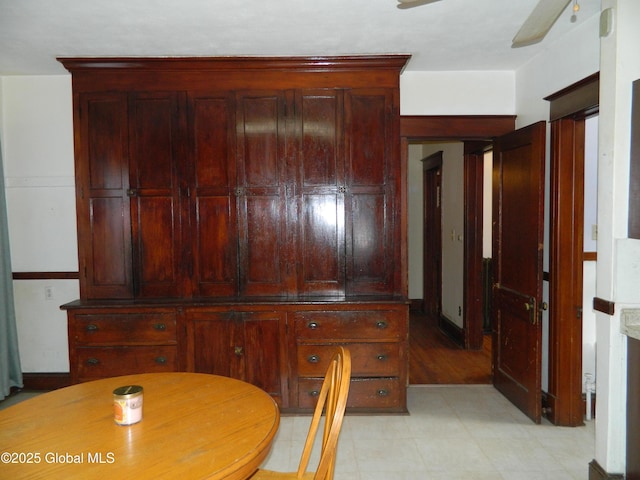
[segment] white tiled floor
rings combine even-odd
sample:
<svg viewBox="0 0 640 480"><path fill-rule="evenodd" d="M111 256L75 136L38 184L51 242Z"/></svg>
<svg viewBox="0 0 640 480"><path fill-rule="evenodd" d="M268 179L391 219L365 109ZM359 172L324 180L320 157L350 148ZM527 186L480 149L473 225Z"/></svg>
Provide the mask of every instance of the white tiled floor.
<svg viewBox="0 0 640 480"><path fill-rule="evenodd" d="M472 480L584 480L588 478L588 464L594 457L594 422L586 422L584 427L568 428L551 426L548 422L541 425L534 424L490 385L472 386L410 386L408 392L409 415L381 416L346 416L340 438L335 480L419 480L423 479ZM308 429L310 416L283 416L277 437L271 454L263 466L269 469L283 471L296 471L301 449Z"/></svg>

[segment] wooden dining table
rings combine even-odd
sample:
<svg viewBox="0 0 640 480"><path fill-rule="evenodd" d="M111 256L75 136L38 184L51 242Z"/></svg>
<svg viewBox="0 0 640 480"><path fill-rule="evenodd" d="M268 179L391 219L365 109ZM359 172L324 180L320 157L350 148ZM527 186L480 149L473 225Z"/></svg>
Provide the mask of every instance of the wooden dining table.
<svg viewBox="0 0 640 480"><path fill-rule="evenodd" d="M200 479L222 479L237 480L249 478L267 456L279 425L279 409L273 399L261 389L241 381L221 376L193 373L153 373L109 378L79 384L42 394L0 411L0 478L15 479L87 479L126 478L183 480ZM143 386L143 416L139 423L126 426L118 425L114 420L113 389L127 385Z"/></svg>

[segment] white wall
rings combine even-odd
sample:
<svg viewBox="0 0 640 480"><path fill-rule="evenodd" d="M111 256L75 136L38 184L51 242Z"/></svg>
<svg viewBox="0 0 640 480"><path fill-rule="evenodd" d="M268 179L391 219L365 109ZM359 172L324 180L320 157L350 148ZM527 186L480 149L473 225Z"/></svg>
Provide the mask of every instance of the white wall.
<svg viewBox="0 0 640 480"><path fill-rule="evenodd" d="M461 141L428 146L424 152L425 156L439 150L443 150L443 163L441 184L442 230L442 315L460 328L463 328L463 299L464 271L463 267L464 251L464 190L463 186L464 172L464 145Z"/></svg>
<svg viewBox="0 0 640 480"><path fill-rule="evenodd" d="M637 246L640 241L627 239L628 195L630 158L631 94L632 82L640 77L640 58L637 53L640 42L640 3L636 0L602 0L602 10L613 8L613 31L601 40L600 112L599 118L598 223L599 227L596 293L598 297L615 302L615 314L611 316L598 312L596 324L598 380L597 385L596 460L608 473L624 473L626 441L624 435L626 420L626 337L620 333L620 311L627 306L638 308L640 304L640 269L626 269L628 265L639 265L640 251ZM632 291L624 291L632 285Z"/></svg>
<svg viewBox="0 0 640 480"><path fill-rule="evenodd" d="M492 187L493 151L485 152L484 158L483 183L483 258L492 258Z"/></svg>
<svg viewBox="0 0 640 480"><path fill-rule="evenodd" d="M493 72L478 72L474 71L454 72L417 72L409 71L402 74L400 80L401 115L512 115L516 114L515 97L515 77L514 72L503 71Z"/></svg>
<svg viewBox="0 0 640 480"><path fill-rule="evenodd" d="M408 152L408 175L407 179L408 217L408 281L409 299L422 299L424 286L423 265L423 167L421 160L424 156L422 144L410 144Z"/></svg>
<svg viewBox="0 0 640 480"><path fill-rule="evenodd" d="M584 208L584 252L597 252L597 190L598 136L599 116L594 116L585 121L585 155ZM593 379L595 381L596 365L596 316L593 307L593 299L596 295L596 261L584 261L583 266L583 307L582 320L583 350L582 354L583 360L583 374L590 373ZM595 224L596 232L595 238L592 231ZM583 383L585 379L583 375Z"/></svg>
<svg viewBox="0 0 640 480"><path fill-rule="evenodd" d="M77 271L77 255L74 182L71 83L70 76L12 76L0 78L3 101L1 105L4 170L8 213L12 268L14 272L34 272ZM14 290L18 335L22 368L26 372L67 372L69 368L67 346L66 315L58 306L79 297L78 281L66 280L14 280Z"/></svg>

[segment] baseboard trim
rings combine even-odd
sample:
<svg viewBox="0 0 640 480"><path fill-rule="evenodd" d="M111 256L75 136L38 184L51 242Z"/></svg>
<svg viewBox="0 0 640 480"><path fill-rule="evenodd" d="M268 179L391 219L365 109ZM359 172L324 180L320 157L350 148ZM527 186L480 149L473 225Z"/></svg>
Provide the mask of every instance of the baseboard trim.
<svg viewBox="0 0 640 480"><path fill-rule="evenodd" d="M598 463L594 458L589 464L589 480L624 480L624 474L611 474L606 472Z"/></svg>
<svg viewBox="0 0 640 480"><path fill-rule="evenodd" d="M23 373L23 379L24 389L33 390L53 390L71 385L71 377L70 373Z"/></svg>
<svg viewBox="0 0 640 480"><path fill-rule="evenodd" d="M440 316L438 324L441 331L462 348L464 348L464 334L463 330L446 317Z"/></svg>
<svg viewBox="0 0 640 480"><path fill-rule="evenodd" d="M423 310L423 303L424 303L423 299L410 299L410 311L413 312L422 312Z"/></svg>

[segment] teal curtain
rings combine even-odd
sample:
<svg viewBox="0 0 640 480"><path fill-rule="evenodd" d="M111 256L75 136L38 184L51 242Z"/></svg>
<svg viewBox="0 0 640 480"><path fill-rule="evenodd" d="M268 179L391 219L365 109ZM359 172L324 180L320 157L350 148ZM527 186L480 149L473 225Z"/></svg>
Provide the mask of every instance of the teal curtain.
<svg viewBox="0 0 640 480"><path fill-rule="evenodd" d="M7 212L1 144L0 147L0 400L4 399L10 392L11 387L23 387L21 367L19 355L15 311L14 305L12 271L10 255Z"/></svg>

